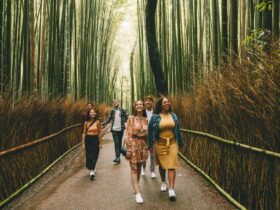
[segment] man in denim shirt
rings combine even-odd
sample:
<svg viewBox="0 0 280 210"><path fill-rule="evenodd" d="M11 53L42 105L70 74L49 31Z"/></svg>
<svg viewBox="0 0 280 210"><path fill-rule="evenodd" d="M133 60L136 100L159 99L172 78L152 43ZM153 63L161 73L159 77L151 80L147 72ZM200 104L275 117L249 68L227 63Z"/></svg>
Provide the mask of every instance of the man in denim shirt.
<svg viewBox="0 0 280 210"><path fill-rule="evenodd" d="M111 120L112 122L111 131L113 136L115 147L115 151L116 157L113 161L113 162L120 163L120 152L122 144L122 140L125 128L125 123L127 120L128 116L125 110L121 108L120 109L120 105L119 100L116 100L116 98L113 102L114 107L111 111L109 117L103 122L100 124L104 125L108 124Z"/></svg>

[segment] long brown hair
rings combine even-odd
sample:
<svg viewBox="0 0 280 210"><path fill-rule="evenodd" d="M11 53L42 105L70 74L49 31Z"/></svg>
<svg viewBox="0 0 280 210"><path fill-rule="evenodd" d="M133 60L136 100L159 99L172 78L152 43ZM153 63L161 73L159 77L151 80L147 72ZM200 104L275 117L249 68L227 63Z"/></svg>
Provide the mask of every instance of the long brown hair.
<svg viewBox="0 0 280 210"><path fill-rule="evenodd" d="M133 107L133 115L136 116L137 114L137 112L135 108L137 102L141 101L143 105L144 108L142 113L142 117L147 117L146 111L144 106L144 102L142 100L138 100L134 102Z"/></svg>

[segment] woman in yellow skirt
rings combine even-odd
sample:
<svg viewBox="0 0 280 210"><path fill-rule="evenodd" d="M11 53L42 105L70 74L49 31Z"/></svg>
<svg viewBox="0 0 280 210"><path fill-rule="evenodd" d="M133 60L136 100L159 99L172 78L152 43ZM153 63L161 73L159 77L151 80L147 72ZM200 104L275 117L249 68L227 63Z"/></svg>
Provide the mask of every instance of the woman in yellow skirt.
<svg viewBox="0 0 280 210"><path fill-rule="evenodd" d="M157 164L159 164L159 169L160 175L162 180L161 191L167 191L166 176L166 170L168 170L169 190L168 191L170 200L175 201L176 199L176 195L174 189L175 184L176 170L179 166L178 155L178 147L183 147L183 143L178 120L177 116L171 111L171 106L168 98L164 97L158 100L155 107L155 113L152 117L149 123L148 132L148 141L150 150L155 150L156 156Z"/></svg>

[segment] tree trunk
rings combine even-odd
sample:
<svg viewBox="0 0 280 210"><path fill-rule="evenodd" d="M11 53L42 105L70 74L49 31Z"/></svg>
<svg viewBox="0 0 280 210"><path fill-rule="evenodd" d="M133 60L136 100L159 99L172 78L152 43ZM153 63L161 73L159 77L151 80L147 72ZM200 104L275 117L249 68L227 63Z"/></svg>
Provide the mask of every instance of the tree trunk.
<svg viewBox="0 0 280 210"><path fill-rule="evenodd" d="M136 41L135 43L132 50L130 58L130 69L131 85L131 105L133 105L134 101L134 92L135 94L134 87L134 74L133 67L134 55L136 48Z"/></svg>
<svg viewBox="0 0 280 210"><path fill-rule="evenodd" d="M222 0L222 54L223 62L227 62L228 45L228 19L227 4L227 0Z"/></svg>
<svg viewBox="0 0 280 210"><path fill-rule="evenodd" d="M279 0L273 0L272 4L274 5L272 5L273 11L273 19L272 17L273 23L273 30L274 38L277 39L279 38Z"/></svg>
<svg viewBox="0 0 280 210"><path fill-rule="evenodd" d="M23 42L23 60L20 62L23 62L22 87L22 92L23 90L24 94L28 94L30 92L28 92L30 88L30 70L29 49L29 24L28 24L30 20L29 19L29 6L28 1L24 1L23 10L23 22L22 26Z"/></svg>
<svg viewBox="0 0 280 210"><path fill-rule="evenodd" d="M146 31L148 48L149 56L151 67L155 80L157 91L159 95L167 95L168 93L168 87L167 82L163 73L160 58L158 46L156 38L156 34L155 17L157 5L157 0L149 0L147 1L146 10Z"/></svg>
<svg viewBox="0 0 280 210"><path fill-rule="evenodd" d="M30 33L31 37L30 60L30 89L29 91L30 95L34 95L35 83L35 31L34 24L35 20L34 13L34 0L30 0Z"/></svg>
<svg viewBox="0 0 280 210"><path fill-rule="evenodd" d="M5 53L5 61L4 69L5 69L4 73L5 79L4 81L5 85L10 85L10 81L11 61L11 20L12 16L11 5L12 4L11 1L8 1L7 4L7 13L6 30L6 43L4 51ZM11 86L7 87L10 88L11 88Z"/></svg>
<svg viewBox="0 0 280 210"><path fill-rule="evenodd" d="M266 4L265 10L263 11L262 22L263 29L268 29L266 30L272 31L272 12L269 8L269 2L268 0L264 0Z"/></svg>
<svg viewBox="0 0 280 210"><path fill-rule="evenodd" d="M230 34L231 32L230 38L231 38L230 42L231 44L231 48L232 52L236 55L238 55L238 1L236 0L231 0L231 18L230 22L231 28Z"/></svg>
<svg viewBox="0 0 280 210"><path fill-rule="evenodd" d="M219 36L219 30L218 32L219 26L219 9L217 0L213 0L212 3L212 20L213 20L212 24L213 29L212 34L213 52L213 62L215 66L218 65L219 61L219 46L218 42Z"/></svg>
<svg viewBox="0 0 280 210"><path fill-rule="evenodd" d="M0 3L0 86L1 96L3 93L3 35L2 37L3 29L3 22L4 6L4 1L1 0Z"/></svg>

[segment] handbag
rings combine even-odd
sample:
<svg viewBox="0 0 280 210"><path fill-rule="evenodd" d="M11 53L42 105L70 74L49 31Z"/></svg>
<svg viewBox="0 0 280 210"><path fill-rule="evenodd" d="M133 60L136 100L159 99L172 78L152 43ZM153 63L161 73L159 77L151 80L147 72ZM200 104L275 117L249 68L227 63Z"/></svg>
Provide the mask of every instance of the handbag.
<svg viewBox="0 0 280 210"><path fill-rule="evenodd" d="M126 147L124 144L121 148L120 152L125 158L127 153Z"/></svg>

